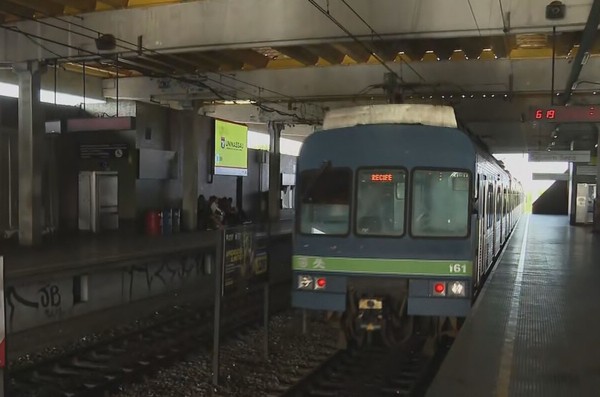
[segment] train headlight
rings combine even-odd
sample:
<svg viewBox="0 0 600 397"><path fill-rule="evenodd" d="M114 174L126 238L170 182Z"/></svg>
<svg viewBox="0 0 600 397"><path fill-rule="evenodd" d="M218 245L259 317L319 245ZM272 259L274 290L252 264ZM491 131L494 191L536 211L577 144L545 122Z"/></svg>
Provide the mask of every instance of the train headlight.
<svg viewBox="0 0 600 397"><path fill-rule="evenodd" d="M306 290L310 290L314 289L314 282L313 277L305 275L299 275L298 277L298 281L297 288L300 289Z"/></svg>
<svg viewBox="0 0 600 397"><path fill-rule="evenodd" d="M466 282L464 281L453 281L448 283L448 296L463 297L467 296L466 295Z"/></svg>

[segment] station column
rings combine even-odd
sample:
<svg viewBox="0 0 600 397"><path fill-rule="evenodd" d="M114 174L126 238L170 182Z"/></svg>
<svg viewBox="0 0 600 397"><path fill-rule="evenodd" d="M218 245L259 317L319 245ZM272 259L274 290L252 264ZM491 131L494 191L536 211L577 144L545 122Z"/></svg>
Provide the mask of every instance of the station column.
<svg viewBox="0 0 600 397"><path fill-rule="evenodd" d="M18 186L19 200L18 222L19 226L19 241L21 245L31 246L41 242L42 182L41 164L42 160L42 140L44 132L44 122L43 111L40 100L41 76L44 68L35 60L24 63L15 64L13 68L18 77L19 88L18 111L18 158L19 180Z"/></svg>
<svg viewBox="0 0 600 397"><path fill-rule="evenodd" d="M197 115L197 112L185 111L181 113L184 121L181 123L183 138L183 162L182 179L183 183L182 224L184 230L191 231L196 230L197 226L197 204L199 180L199 165L201 140L200 138L202 129L207 127L207 121L204 117Z"/></svg>
<svg viewBox="0 0 600 397"><path fill-rule="evenodd" d="M270 139L269 166L269 182L268 203L267 207L268 211L268 218L270 222L275 222L280 220L281 183L280 176L280 144L281 132L285 126L281 123L269 121L268 128Z"/></svg>
<svg viewBox="0 0 600 397"><path fill-rule="evenodd" d="M600 233L600 132L599 130L597 139L596 160L596 192L594 213L593 228L594 232Z"/></svg>

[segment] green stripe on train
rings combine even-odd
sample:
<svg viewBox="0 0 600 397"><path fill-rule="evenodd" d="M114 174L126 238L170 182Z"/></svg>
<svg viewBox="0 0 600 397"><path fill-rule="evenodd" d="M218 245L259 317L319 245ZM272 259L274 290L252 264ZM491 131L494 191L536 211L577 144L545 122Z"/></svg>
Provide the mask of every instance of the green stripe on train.
<svg viewBox="0 0 600 397"><path fill-rule="evenodd" d="M472 273L473 265L473 261L434 260L402 259L362 258L326 257L321 257L294 255L292 261L293 269L299 271L347 272L352 273L368 273L398 275L422 275L426 276L431 275L444 276L465 275L470 276Z"/></svg>

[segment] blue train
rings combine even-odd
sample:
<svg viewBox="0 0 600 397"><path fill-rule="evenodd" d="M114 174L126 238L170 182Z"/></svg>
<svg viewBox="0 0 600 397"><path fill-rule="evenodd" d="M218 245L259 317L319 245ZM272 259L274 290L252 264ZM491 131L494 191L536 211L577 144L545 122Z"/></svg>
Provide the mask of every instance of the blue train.
<svg viewBox="0 0 600 397"><path fill-rule="evenodd" d="M434 318L459 319L466 316L494 261L515 225L522 210L523 196L521 185L484 149L458 128L453 108L444 106L401 104L389 104L334 110L326 116L322 130L306 138L297 163L296 224L293 253L294 280L292 302L294 307L343 313L342 322L349 338L356 338L368 331L382 330L384 335L398 335L414 328L414 319Z"/></svg>

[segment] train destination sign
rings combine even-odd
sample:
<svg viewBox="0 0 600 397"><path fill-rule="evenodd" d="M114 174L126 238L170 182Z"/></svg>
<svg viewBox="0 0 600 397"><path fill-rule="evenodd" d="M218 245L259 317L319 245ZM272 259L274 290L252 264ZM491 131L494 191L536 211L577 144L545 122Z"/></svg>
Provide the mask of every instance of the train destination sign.
<svg viewBox="0 0 600 397"><path fill-rule="evenodd" d="M391 174L381 174L375 173L377 174L371 174L371 176L370 180L373 182L392 182L393 180L393 175Z"/></svg>
<svg viewBox="0 0 600 397"><path fill-rule="evenodd" d="M560 123L595 122L600 122L600 106L566 106L544 107L533 107L529 118L533 121L540 121L556 123Z"/></svg>

